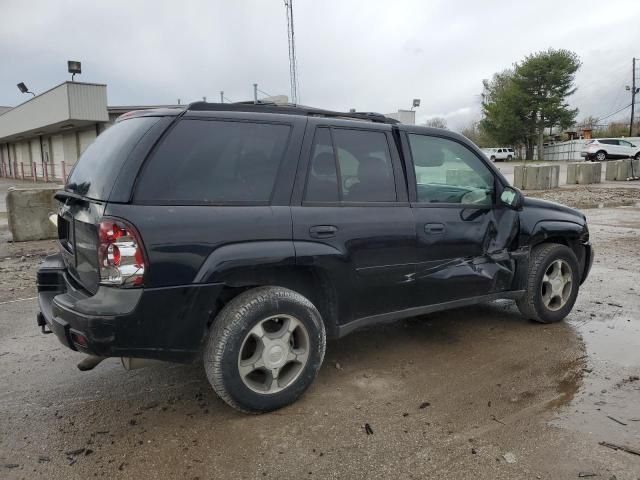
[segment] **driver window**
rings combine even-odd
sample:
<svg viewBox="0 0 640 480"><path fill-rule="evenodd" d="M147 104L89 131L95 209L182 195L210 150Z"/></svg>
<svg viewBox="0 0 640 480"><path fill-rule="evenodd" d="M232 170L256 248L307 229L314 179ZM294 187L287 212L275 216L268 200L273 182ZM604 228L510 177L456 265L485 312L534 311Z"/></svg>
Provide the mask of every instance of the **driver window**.
<svg viewBox="0 0 640 480"><path fill-rule="evenodd" d="M409 134L409 139L414 165L417 186L417 201L423 203L451 203L489 205L493 204L494 184L494 176L487 166L471 151L460 143L444 138L414 134Z"/></svg>

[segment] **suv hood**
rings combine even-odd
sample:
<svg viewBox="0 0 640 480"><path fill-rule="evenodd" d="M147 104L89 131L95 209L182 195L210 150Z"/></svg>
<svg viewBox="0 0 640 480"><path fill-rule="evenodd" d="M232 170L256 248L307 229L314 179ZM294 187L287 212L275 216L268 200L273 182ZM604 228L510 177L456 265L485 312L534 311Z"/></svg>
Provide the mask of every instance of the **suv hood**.
<svg viewBox="0 0 640 480"><path fill-rule="evenodd" d="M586 224L586 218L584 214L578 210L555 202L525 196L523 206L523 210L528 211L537 211L545 216L548 220L569 221L582 225Z"/></svg>

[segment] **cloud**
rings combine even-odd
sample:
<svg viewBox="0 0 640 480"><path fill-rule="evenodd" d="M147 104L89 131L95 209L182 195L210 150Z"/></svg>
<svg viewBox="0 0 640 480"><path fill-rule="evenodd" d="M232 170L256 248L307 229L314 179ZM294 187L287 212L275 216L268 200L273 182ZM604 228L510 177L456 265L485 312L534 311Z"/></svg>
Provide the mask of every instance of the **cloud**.
<svg viewBox="0 0 640 480"><path fill-rule="evenodd" d="M551 47L572 49L580 55L584 64L577 77L578 90L570 102L581 110L580 116L607 114L631 102L623 88L631 78L631 58L638 53L640 2L610 0L607 10L625 15L604 15L578 1L541 0L537 2L485 1L429 1L413 0L383 1L295 0L294 13L301 102L305 104L332 109L388 112L410 107L412 98L421 98L423 104L417 111L418 121L435 116L445 116L451 128L459 128L479 117L482 80L522 59L525 55ZM25 100L15 86L21 80L38 93L68 78L65 61L72 59L83 61L83 73L78 80L107 83L110 105L186 102L202 98L218 99L221 89L233 101L252 99L252 84L271 94L289 94L289 74L285 9L281 0L191 1L187 2L124 0L104 2L3 0L0 9L4 21L0 33L0 104L15 105Z"/></svg>

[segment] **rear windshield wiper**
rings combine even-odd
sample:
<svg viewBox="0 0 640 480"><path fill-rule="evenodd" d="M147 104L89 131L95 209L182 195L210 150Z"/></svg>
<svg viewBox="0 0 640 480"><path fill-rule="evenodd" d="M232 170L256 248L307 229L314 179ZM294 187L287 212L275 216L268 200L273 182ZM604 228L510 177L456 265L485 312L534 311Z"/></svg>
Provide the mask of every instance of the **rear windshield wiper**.
<svg viewBox="0 0 640 480"><path fill-rule="evenodd" d="M77 202L81 202L85 203L90 201L85 197L75 193L64 190L60 190L55 193L54 198L59 201L63 203L68 200L71 200Z"/></svg>

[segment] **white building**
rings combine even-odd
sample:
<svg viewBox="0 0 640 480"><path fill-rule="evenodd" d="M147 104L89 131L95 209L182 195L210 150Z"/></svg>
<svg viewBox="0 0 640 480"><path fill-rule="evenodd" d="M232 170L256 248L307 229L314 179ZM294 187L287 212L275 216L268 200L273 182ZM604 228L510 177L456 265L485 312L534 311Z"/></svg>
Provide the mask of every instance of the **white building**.
<svg viewBox="0 0 640 480"><path fill-rule="evenodd" d="M415 123L415 111L411 110L399 110L395 113L391 113L385 114L385 116L398 120L400 123L414 125Z"/></svg>
<svg viewBox="0 0 640 480"><path fill-rule="evenodd" d="M38 181L63 181L79 157L98 135L112 124L121 114L134 110L168 107L180 107L178 105L130 106L107 106L107 85L101 84L67 81L38 95L15 107L0 107L0 176ZM410 110L398 110L398 112L386 115L406 124L415 124L415 112ZM269 99L286 103L288 97L282 96Z"/></svg>
<svg viewBox="0 0 640 480"><path fill-rule="evenodd" d="M64 179L81 154L97 135L110 126L120 114L133 110L155 108L162 106L135 106L107 107L106 85L67 81L13 108L0 106L0 172L1 176L34 180L60 181Z"/></svg>

